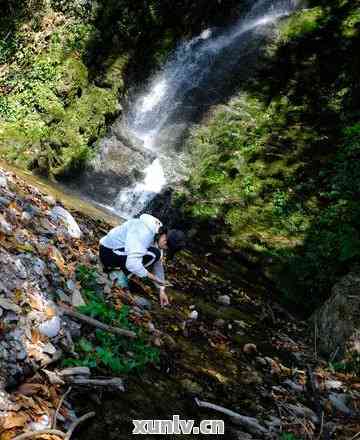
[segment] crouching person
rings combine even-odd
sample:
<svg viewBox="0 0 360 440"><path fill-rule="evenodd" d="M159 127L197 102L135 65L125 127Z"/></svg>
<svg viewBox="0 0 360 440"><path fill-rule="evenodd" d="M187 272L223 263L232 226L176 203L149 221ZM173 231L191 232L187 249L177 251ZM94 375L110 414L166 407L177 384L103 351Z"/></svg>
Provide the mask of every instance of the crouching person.
<svg viewBox="0 0 360 440"><path fill-rule="evenodd" d="M109 231L100 241L99 256L105 272L109 272L116 269L121 269L124 275L125 286L126 284L126 279L134 275L142 278L146 277L153 281L159 290L159 301L162 306L170 304L165 289L166 283L163 262L163 252L167 251L167 256L171 259L175 253L185 247L185 236L183 232L175 229L168 231L158 219L148 214L144 214L137 218L131 219L116 227Z"/></svg>

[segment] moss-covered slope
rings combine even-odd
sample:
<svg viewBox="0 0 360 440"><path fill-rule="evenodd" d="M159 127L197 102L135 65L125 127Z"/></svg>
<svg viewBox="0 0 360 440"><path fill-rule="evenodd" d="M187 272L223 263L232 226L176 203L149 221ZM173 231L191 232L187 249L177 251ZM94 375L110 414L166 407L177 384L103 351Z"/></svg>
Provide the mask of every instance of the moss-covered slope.
<svg viewBox="0 0 360 440"><path fill-rule="evenodd" d="M333 282L360 258L360 221L359 194L360 166L358 161L360 152L359 55L360 3L344 0L322 5L317 2L310 8L297 13L282 23L276 42L269 47L264 58L264 66L256 76L241 86L237 96L213 112L206 125L194 130L189 143L189 149L193 158L191 177L184 192L178 195L178 200L186 214L193 219L215 227L211 238L221 240L253 261L263 265L266 274L276 282L286 298L305 305L309 311L326 297Z"/></svg>

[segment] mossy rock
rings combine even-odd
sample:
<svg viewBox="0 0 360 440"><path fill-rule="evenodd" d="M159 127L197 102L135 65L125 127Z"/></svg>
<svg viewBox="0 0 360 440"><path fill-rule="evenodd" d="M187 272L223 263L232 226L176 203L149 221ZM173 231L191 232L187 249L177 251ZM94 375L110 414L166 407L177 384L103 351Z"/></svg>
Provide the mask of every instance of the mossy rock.
<svg viewBox="0 0 360 440"><path fill-rule="evenodd" d="M61 66L59 70L60 78L56 86L56 92L61 98L65 103L70 103L77 95L81 94L83 89L87 86L88 82L88 71L86 67L82 61L78 59L73 56L66 59Z"/></svg>

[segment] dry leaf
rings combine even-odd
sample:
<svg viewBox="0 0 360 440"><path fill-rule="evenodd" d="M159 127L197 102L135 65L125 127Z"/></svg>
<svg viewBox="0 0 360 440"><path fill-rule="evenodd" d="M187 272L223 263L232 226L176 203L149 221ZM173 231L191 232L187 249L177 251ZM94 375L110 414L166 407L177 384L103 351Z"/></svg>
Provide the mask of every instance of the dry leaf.
<svg viewBox="0 0 360 440"><path fill-rule="evenodd" d="M26 396L30 396L38 394L40 392L44 392L44 385L38 384L28 383L24 383L18 388L17 392Z"/></svg>
<svg viewBox="0 0 360 440"><path fill-rule="evenodd" d="M7 416L3 419L2 428L5 430L11 429L15 427L23 427L26 423L27 422L29 417L27 414L19 412L7 412Z"/></svg>

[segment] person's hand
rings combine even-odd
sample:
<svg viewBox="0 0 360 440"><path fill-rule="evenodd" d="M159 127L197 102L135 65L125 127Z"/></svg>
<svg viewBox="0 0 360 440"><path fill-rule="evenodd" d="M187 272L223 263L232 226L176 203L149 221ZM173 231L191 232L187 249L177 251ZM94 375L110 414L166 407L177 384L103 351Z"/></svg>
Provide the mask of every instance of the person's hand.
<svg viewBox="0 0 360 440"><path fill-rule="evenodd" d="M166 306L170 304L169 300L166 294L164 289L162 289L160 290L159 299L160 303L161 307L162 307Z"/></svg>

